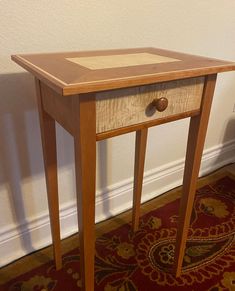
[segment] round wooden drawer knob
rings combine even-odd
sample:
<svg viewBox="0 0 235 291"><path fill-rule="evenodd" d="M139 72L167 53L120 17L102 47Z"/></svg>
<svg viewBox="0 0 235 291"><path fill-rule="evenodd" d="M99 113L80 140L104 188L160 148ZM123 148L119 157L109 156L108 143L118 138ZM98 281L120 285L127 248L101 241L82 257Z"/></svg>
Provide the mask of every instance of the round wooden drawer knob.
<svg viewBox="0 0 235 291"><path fill-rule="evenodd" d="M166 110L166 109L168 106L168 99L164 97L160 97L162 98L156 99L153 101L153 105L156 109L157 111L161 112L165 110Z"/></svg>

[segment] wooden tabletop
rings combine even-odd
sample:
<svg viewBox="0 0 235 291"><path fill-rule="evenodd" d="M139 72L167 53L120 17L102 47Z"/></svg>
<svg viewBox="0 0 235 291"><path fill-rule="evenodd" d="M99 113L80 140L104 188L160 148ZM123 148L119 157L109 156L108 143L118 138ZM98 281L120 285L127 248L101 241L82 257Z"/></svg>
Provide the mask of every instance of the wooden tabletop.
<svg viewBox="0 0 235 291"><path fill-rule="evenodd" d="M119 88L148 84L205 75L228 71L235 70L235 63L221 60L186 54L155 48L138 48L134 49L122 49L97 51L75 52L52 53L19 55L13 55L11 59L30 72L36 77L44 82L62 95L70 95Z"/></svg>

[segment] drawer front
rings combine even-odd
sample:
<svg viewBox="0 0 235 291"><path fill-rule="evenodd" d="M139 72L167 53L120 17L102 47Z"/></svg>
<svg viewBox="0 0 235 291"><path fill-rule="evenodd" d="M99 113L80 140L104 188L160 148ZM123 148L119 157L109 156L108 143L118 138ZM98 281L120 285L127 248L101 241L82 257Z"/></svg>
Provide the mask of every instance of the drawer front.
<svg viewBox="0 0 235 291"><path fill-rule="evenodd" d="M97 93L96 96L96 132L100 133L121 128L162 118L169 117L183 113L200 109L201 100L205 77L193 78L173 81L135 87L129 88L119 89ZM164 98L160 100L168 100L167 108L161 112L157 110L154 102L160 98Z"/></svg>

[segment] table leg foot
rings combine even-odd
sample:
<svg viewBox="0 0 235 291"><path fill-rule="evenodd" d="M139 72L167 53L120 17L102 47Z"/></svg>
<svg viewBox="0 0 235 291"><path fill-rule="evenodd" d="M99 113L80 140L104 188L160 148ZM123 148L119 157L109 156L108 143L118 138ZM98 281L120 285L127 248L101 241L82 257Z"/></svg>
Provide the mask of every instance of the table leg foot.
<svg viewBox="0 0 235 291"><path fill-rule="evenodd" d="M143 179L144 170L145 156L146 150L147 136L148 130L147 128L143 128L143 129L136 131L135 153L135 159L134 178L134 182L133 201L133 205L132 224L132 228L134 232L138 230L139 226L140 209L141 203L141 198Z"/></svg>
<svg viewBox="0 0 235 291"><path fill-rule="evenodd" d="M201 109L200 115L192 117L190 123L188 141L185 165L183 184L181 201L180 206L178 226L176 242L175 255L175 264L174 268L176 276L179 277L181 273L186 244L186 243L191 216L194 200L198 175L200 167L201 160L204 144L207 128L211 106L216 80L216 75L210 75L206 77L206 78L202 100Z"/></svg>
<svg viewBox="0 0 235 291"><path fill-rule="evenodd" d="M94 291L94 269L95 247L95 194L96 172L96 145L95 104L95 98L93 94L87 94L84 98L80 95L79 98L75 97L73 101L74 121L75 126L74 131L75 159L76 182L77 194L78 221L79 227L80 253L82 285L82 290L87 291Z"/></svg>
<svg viewBox="0 0 235 291"><path fill-rule="evenodd" d="M49 209L51 229L53 245L56 268L58 270L62 268L62 259L61 248L60 233L59 210L58 187L57 168L57 160L56 141L56 137L55 120L48 114L44 110L42 100L42 94L47 94L41 90L40 81L36 80L37 101L38 101L39 116L43 149L44 164L46 181Z"/></svg>

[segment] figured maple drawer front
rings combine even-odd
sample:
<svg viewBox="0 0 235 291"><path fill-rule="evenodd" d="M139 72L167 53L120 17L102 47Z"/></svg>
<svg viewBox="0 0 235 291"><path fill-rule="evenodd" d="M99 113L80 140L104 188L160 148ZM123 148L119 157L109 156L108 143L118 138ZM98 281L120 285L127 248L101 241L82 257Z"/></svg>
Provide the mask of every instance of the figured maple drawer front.
<svg viewBox="0 0 235 291"><path fill-rule="evenodd" d="M141 86L114 90L102 92L96 94L96 132L100 133L145 122L182 113L201 109L200 106L204 83L204 77L186 79ZM160 107L155 106L160 99Z"/></svg>

